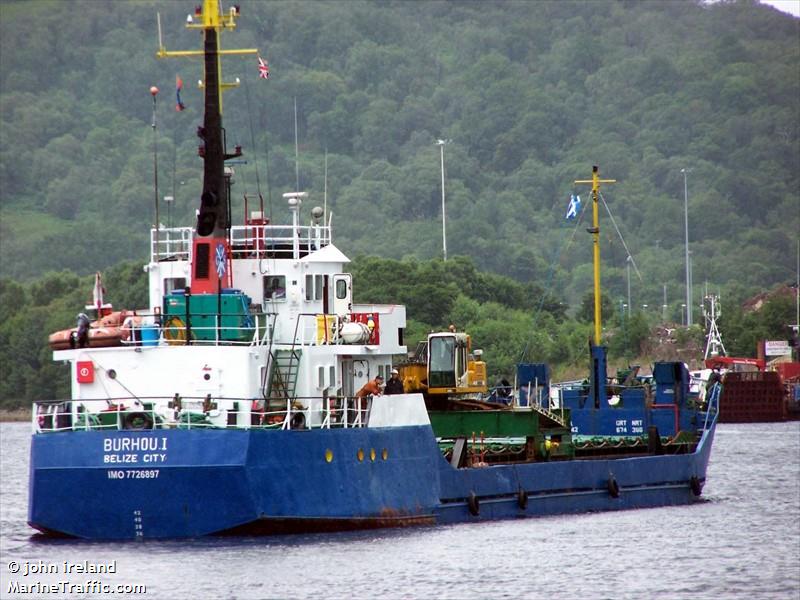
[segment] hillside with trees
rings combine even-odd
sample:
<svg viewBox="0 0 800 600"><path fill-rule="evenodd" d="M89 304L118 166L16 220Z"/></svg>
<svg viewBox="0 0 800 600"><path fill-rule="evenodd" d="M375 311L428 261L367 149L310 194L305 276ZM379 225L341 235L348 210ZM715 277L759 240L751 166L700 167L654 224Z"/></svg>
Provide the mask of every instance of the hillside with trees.
<svg viewBox="0 0 800 600"><path fill-rule="evenodd" d="M241 2L243 15L238 32L223 35L223 47L254 47L270 62L271 78L260 80L254 58L225 57L222 78L242 85L225 95L224 118L229 146L243 146L246 163L235 166L234 220L243 214L243 194L262 193L274 223L289 219L280 194L298 187L309 192L307 208L325 202L333 214L336 243L354 262L357 295L409 303L409 316L418 332L454 321L472 328L480 345L506 339L496 362L511 366L528 348L559 365L584 358L585 326L580 307L592 287L588 219L564 220L570 193L580 193L587 206L588 188L572 183L590 177L592 164L617 182L602 189L641 277L633 273L631 319L642 318L642 330L661 319L664 289L667 291L666 321L681 322L684 298L684 182L688 198L694 304L699 305L703 288L720 292L732 318L740 300L763 290L794 281L800 217L800 21L754 2ZM146 259L155 197L174 196L170 209L160 204L160 221L165 224L191 224L201 188L196 129L203 117L200 60L156 60L156 11L169 49L198 48L198 33L182 29L193 4L181 2L7 1L0 4L0 277L3 277L0 328L11 337L22 327L51 330L71 324L88 291L86 275L98 270L144 284L139 265ZM628 254L601 205L603 284L609 310L609 328L627 303ZM2 335L0 359L30 356L26 363L35 381L49 368L43 336L24 353ZM453 140L445 148L448 263L441 263L441 166L437 139ZM0 397L29 397L22 369L8 376L4 369ZM175 76L183 80L184 112L175 111ZM155 136L150 85L159 86ZM295 100L300 160L295 171ZM159 189L154 194L154 148L157 149ZM361 286L359 276L369 281L373 271L388 278ZM511 334L495 323L512 319Z"/></svg>

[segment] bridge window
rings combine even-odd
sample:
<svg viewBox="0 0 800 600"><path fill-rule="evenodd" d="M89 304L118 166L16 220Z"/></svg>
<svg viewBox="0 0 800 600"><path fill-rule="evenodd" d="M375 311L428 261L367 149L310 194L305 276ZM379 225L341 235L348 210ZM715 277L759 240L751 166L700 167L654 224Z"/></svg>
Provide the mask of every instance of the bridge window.
<svg viewBox="0 0 800 600"><path fill-rule="evenodd" d="M343 279L338 279L336 282L336 288L335 290L337 299L343 299L347 298L347 281Z"/></svg>
<svg viewBox="0 0 800 600"><path fill-rule="evenodd" d="M163 281L163 286L164 294L169 294L176 290L184 290L186 286L186 279L182 277L176 278L165 278Z"/></svg>
<svg viewBox="0 0 800 600"><path fill-rule="evenodd" d="M283 301L286 297L286 285L284 276L268 276L263 279L264 286L263 291L264 297L264 301L271 300L276 300Z"/></svg>

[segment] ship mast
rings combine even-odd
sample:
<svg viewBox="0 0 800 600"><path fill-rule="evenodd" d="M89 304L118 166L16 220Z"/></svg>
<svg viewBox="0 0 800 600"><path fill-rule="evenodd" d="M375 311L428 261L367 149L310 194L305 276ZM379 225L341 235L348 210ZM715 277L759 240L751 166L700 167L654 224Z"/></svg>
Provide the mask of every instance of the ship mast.
<svg viewBox="0 0 800 600"><path fill-rule="evenodd" d="M233 30L240 15L238 7L231 7L228 12L222 14L219 0L204 0L203 5L187 18L186 28L202 30L203 36L203 50L187 51L167 51L161 37L160 15L158 20L159 38L159 48L156 54L157 58L202 56L204 60L204 118L202 127L198 128L198 136L203 140L199 151L204 163L203 185L193 244L193 273L191 287L191 293L218 293L223 286L231 284L229 239L230 225L230 208L229 185L225 175L225 160L241 155L241 149L237 147L233 154L226 153L224 130L222 123L223 106L222 94L225 89L238 86L238 82L222 83L220 56L225 55L237 55L258 54L258 49L221 50L219 42L220 32L224 29Z"/></svg>
<svg viewBox="0 0 800 600"><path fill-rule="evenodd" d="M594 346L600 346L601 342L601 333L602 329L600 274L600 239L598 198L601 183L616 183L616 179L599 179L599 167L594 165L591 180L575 180L575 184L584 184L588 183L592 184L592 193L593 223L592 227L586 230L593 236L593 256L594 278Z"/></svg>
<svg viewBox="0 0 800 600"><path fill-rule="evenodd" d="M725 356L726 353L717 324L717 319L721 313L718 302L719 298L713 294L705 296L705 300L708 302L709 308L704 305L703 308L708 326L707 342L705 350L704 360L706 360L711 356Z"/></svg>

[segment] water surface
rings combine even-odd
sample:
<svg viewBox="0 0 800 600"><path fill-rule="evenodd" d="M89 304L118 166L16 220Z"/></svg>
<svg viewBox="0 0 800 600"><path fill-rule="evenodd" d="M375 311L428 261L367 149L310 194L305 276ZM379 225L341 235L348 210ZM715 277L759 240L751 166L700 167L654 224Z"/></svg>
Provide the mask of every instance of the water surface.
<svg viewBox="0 0 800 600"><path fill-rule="evenodd" d="M0 597L60 597L105 598L124 595L95 593L88 583L146 586L146 593L126 595L149 600L196 598L348 598L457 598L610 599L629 598L800 599L800 423L718 425L702 503L688 506L374 532L255 538L206 538L180 541L100 542L43 539L27 526L29 423L0 423ZM55 573L16 575L9 571L12 564L55 565L62 572L64 560L74 564L116 562L116 573L91 575ZM10 582L86 585L90 593L9 595Z"/></svg>

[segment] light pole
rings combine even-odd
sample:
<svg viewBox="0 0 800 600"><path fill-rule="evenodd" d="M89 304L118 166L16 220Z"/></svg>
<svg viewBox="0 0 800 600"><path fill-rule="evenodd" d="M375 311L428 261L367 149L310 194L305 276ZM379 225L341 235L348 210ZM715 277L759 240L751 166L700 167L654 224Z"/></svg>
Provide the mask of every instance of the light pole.
<svg viewBox="0 0 800 600"><path fill-rule="evenodd" d="M693 299L693 259L691 250L689 250L688 255L688 286L687 309L687 327L689 327L693 324L692 317L692 309L691 302Z"/></svg>
<svg viewBox="0 0 800 600"><path fill-rule="evenodd" d="M687 304L683 303L681 305L681 319L682 325L685 325L685 313L686 305Z"/></svg>
<svg viewBox="0 0 800 600"><path fill-rule="evenodd" d="M692 170L684 168L680 170L684 176L684 201L685 223L685 258L686 280L686 326L692 326L692 313L691 308L692 304L691 293L691 281L689 257L688 215L688 191L687 174Z"/></svg>
<svg viewBox="0 0 800 600"><path fill-rule="evenodd" d="M436 143L440 148L441 160L441 185L442 207L442 213L443 259L446 263L447 257L446 234L446 219L445 196L445 186L444 155L444 146L452 141L450 140L438 139Z"/></svg>

